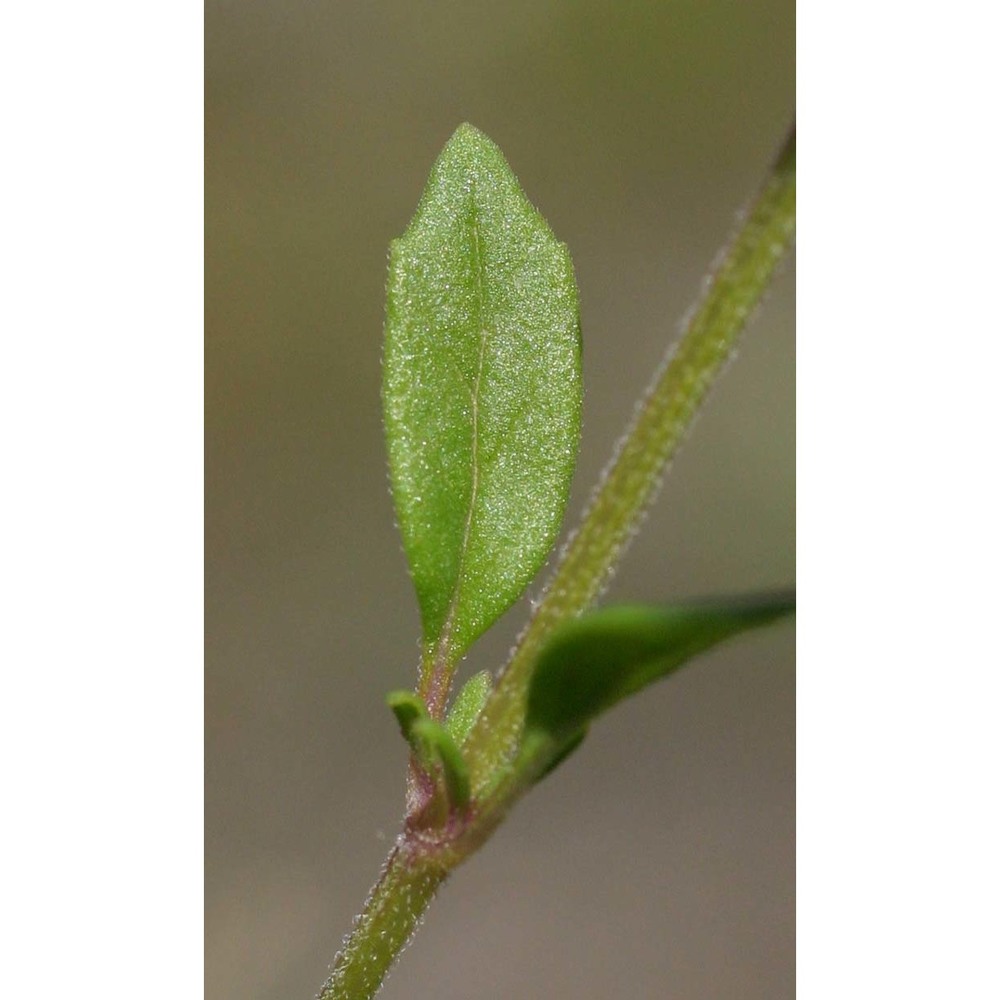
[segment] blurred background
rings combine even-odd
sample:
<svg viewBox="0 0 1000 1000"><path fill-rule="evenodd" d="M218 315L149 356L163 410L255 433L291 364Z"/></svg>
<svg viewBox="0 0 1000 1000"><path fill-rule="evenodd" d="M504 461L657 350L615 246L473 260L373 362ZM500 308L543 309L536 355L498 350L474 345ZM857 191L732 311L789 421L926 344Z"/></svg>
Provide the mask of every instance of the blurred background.
<svg viewBox="0 0 1000 1000"><path fill-rule="evenodd" d="M314 996L395 835L402 809L406 752L382 694L415 681L419 621L388 494L380 418L379 367L387 245L408 224L435 155L458 124L467 119L499 143L529 196L573 255L581 297L586 387L583 442L569 519L579 510L741 207L756 188L794 115L794 5L792 0L455 3L209 0L206 10L206 929L206 995L212 1000L305 1000ZM386 1000L573 997L782 998L794 993L794 639L787 623L724 647L600 721L578 753L521 804L482 852L454 874L383 992ZM744 339L737 360L719 382L607 598L652 601L782 586L794 581L794 267L789 263ZM475 648L461 675L499 665L525 619L522 603Z"/></svg>

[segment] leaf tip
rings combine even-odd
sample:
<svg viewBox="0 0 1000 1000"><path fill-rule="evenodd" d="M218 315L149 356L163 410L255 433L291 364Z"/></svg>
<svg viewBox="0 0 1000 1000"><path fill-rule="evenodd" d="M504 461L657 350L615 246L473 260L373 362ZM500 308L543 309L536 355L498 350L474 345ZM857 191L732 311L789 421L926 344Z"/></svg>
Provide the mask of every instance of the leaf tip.
<svg viewBox="0 0 1000 1000"><path fill-rule="evenodd" d="M450 142L456 141L461 142L479 142L483 140L490 141L483 132L467 121L460 124L452 135Z"/></svg>
<svg viewBox="0 0 1000 1000"><path fill-rule="evenodd" d="M480 163L495 163L499 160L509 170L502 152L497 144L482 131L468 122L463 122L456 129L445 145L440 158L444 162L457 162L465 164L466 169L472 169Z"/></svg>
<svg viewBox="0 0 1000 1000"><path fill-rule="evenodd" d="M426 707L421 699L410 691L396 690L388 693L385 698L386 703L395 716L401 732L406 742L412 742L413 727L418 721L427 717Z"/></svg>

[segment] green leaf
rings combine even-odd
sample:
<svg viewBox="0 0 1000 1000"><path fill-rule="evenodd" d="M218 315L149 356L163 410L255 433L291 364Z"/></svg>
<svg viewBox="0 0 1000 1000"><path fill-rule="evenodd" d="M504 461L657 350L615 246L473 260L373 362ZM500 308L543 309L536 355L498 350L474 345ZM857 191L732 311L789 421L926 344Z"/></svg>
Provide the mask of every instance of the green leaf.
<svg viewBox="0 0 1000 1000"><path fill-rule="evenodd" d="M577 452L581 405L581 358L577 292L569 254L526 198L497 146L471 125L462 125L448 142L433 167L419 207L405 234L391 245L388 284L383 396L392 489L400 528L422 615L426 678L431 660L448 672L473 641L514 602L543 563L560 527Z"/></svg>
<svg viewBox="0 0 1000 1000"><path fill-rule="evenodd" d="M546 777L550 774L580 746L587 734L589 728L585 727L576 732L572 737L562 743L546 758L543 766L536 780Z"/></svg>
<svg viewBox="0 0 1000 1000"><path fill-rule="evenodd" d="M458 745L462 745L480 713L492 689L492 676L488 670L483 670L468 680L459 691L446 720L446 727Z"/></svg>
<svg viewBox="0 0 1000 1000"><path fill-rule="evenodd" d="M459 748L445 726L429 718L420 718L413 723L411 734L421 760L430 768L435 764L441 766L450 804L457 809L463 809L470 801L470 779L467 765Z"/></svg>
<svg viewBox="0 0 1000 1000"><path fill-rule="evenodd" d="M425 704L418 696L409 691L397 690L387 693L386 702L395 715L404 739L412 745L412 729L415 722L429 717Z"/></svg>
<svg viewBox="0 0 1000 1000"><path fill-rule="evenodd" d="M430 718L425 703L416 695L406 690L398 690L387 693L386 702L395 715L402 734L423 767L429 772L441 769L450 803L456 808L464 808L470 800L470 782L468 768L459 748L458 742L448 728ZM466 686L467 689L478 678L474 677ZM475 688L481 688L481 682L476 682ZM474 718L468 723L471 728Z"/></svg>
<svg viewBox="0 0 1000 1000"><path fill-rule="evenodd" d="M518 767L536 781L564 759L580 742L590 721L625 697L676 670L695 655L740 632L768 624L794 611L794 594L778 594L724 603L693 604L675 607L617 606L599 610L575 619L556 631L540 654L529 688L524 737Z"/></svg>

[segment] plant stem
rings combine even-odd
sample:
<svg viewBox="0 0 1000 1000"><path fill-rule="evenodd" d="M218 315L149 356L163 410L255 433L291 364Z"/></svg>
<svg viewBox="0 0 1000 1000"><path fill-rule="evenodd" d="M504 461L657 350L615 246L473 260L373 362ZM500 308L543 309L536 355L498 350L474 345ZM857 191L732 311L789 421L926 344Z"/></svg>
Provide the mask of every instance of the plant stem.
<svg viewBox="0 0 1000 1000"><path fill-rule="evenodd" d="M423 841L407 831L396 845L320 995L320 1000L367 1000L374 996L392 963L411 936L431 898L449 872L488 838L525 787L510 767L519 747L530 674L542 644L556 626L586 609L600 593L659 486L664 471L753 310L762 297L793 236L795 215L795 138L793 129L766 183L710 279L702 299L639 408L575 535L569 540L542 598L463 748L472 776L473 809L463 817L451 816L450 827Z"/></svg>
<svg viewBox="0 0 1000 1000"><path fill-rule="evenodd" d="M367 1000L376 994L393 962L409 940L438 887L447 875L447 869L413 846L409 841L401 839L390 853L379 879L373 888L343 950L336 957L332 973L319 994L319 1000Z"/></svg>
<svg viewBox="0 0 1000 1000"><path fill-rule="evenodd" d="M466 745L472 775L473 794L499 790L497 783L517 751L531 673L540 648L556 626L587 609L601 593L660 485L665 470L751 314L762 297L795 233L795 135L794 126L762 189L708 281L700 303L690 315L679 342L669 352L591 500L578 529L565 546L556 569Z"/></svg>

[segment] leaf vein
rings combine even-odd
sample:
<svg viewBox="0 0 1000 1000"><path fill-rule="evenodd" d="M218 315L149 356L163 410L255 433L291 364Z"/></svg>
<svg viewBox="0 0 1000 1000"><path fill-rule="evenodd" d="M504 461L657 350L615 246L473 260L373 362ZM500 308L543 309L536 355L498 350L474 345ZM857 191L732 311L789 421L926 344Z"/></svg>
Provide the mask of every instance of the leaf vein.
<svg viewBox="0 0 1000 1000"><path fill-rule="evenodd" d="M448 670L447 651L459 603L463 573L470 542L478 497L480 481L480 464L479 401L489 332L485 320L486 309L483 282L483 262L480 244L478 215L475 199L475 183L473 179L470 190L470 224L477 318L480 331L480 347L475 380L472 387L461 377L470 396L471 426L471 444L470 495L454 587L448 611L440 635L435 653L435 668Z"/></svg>

